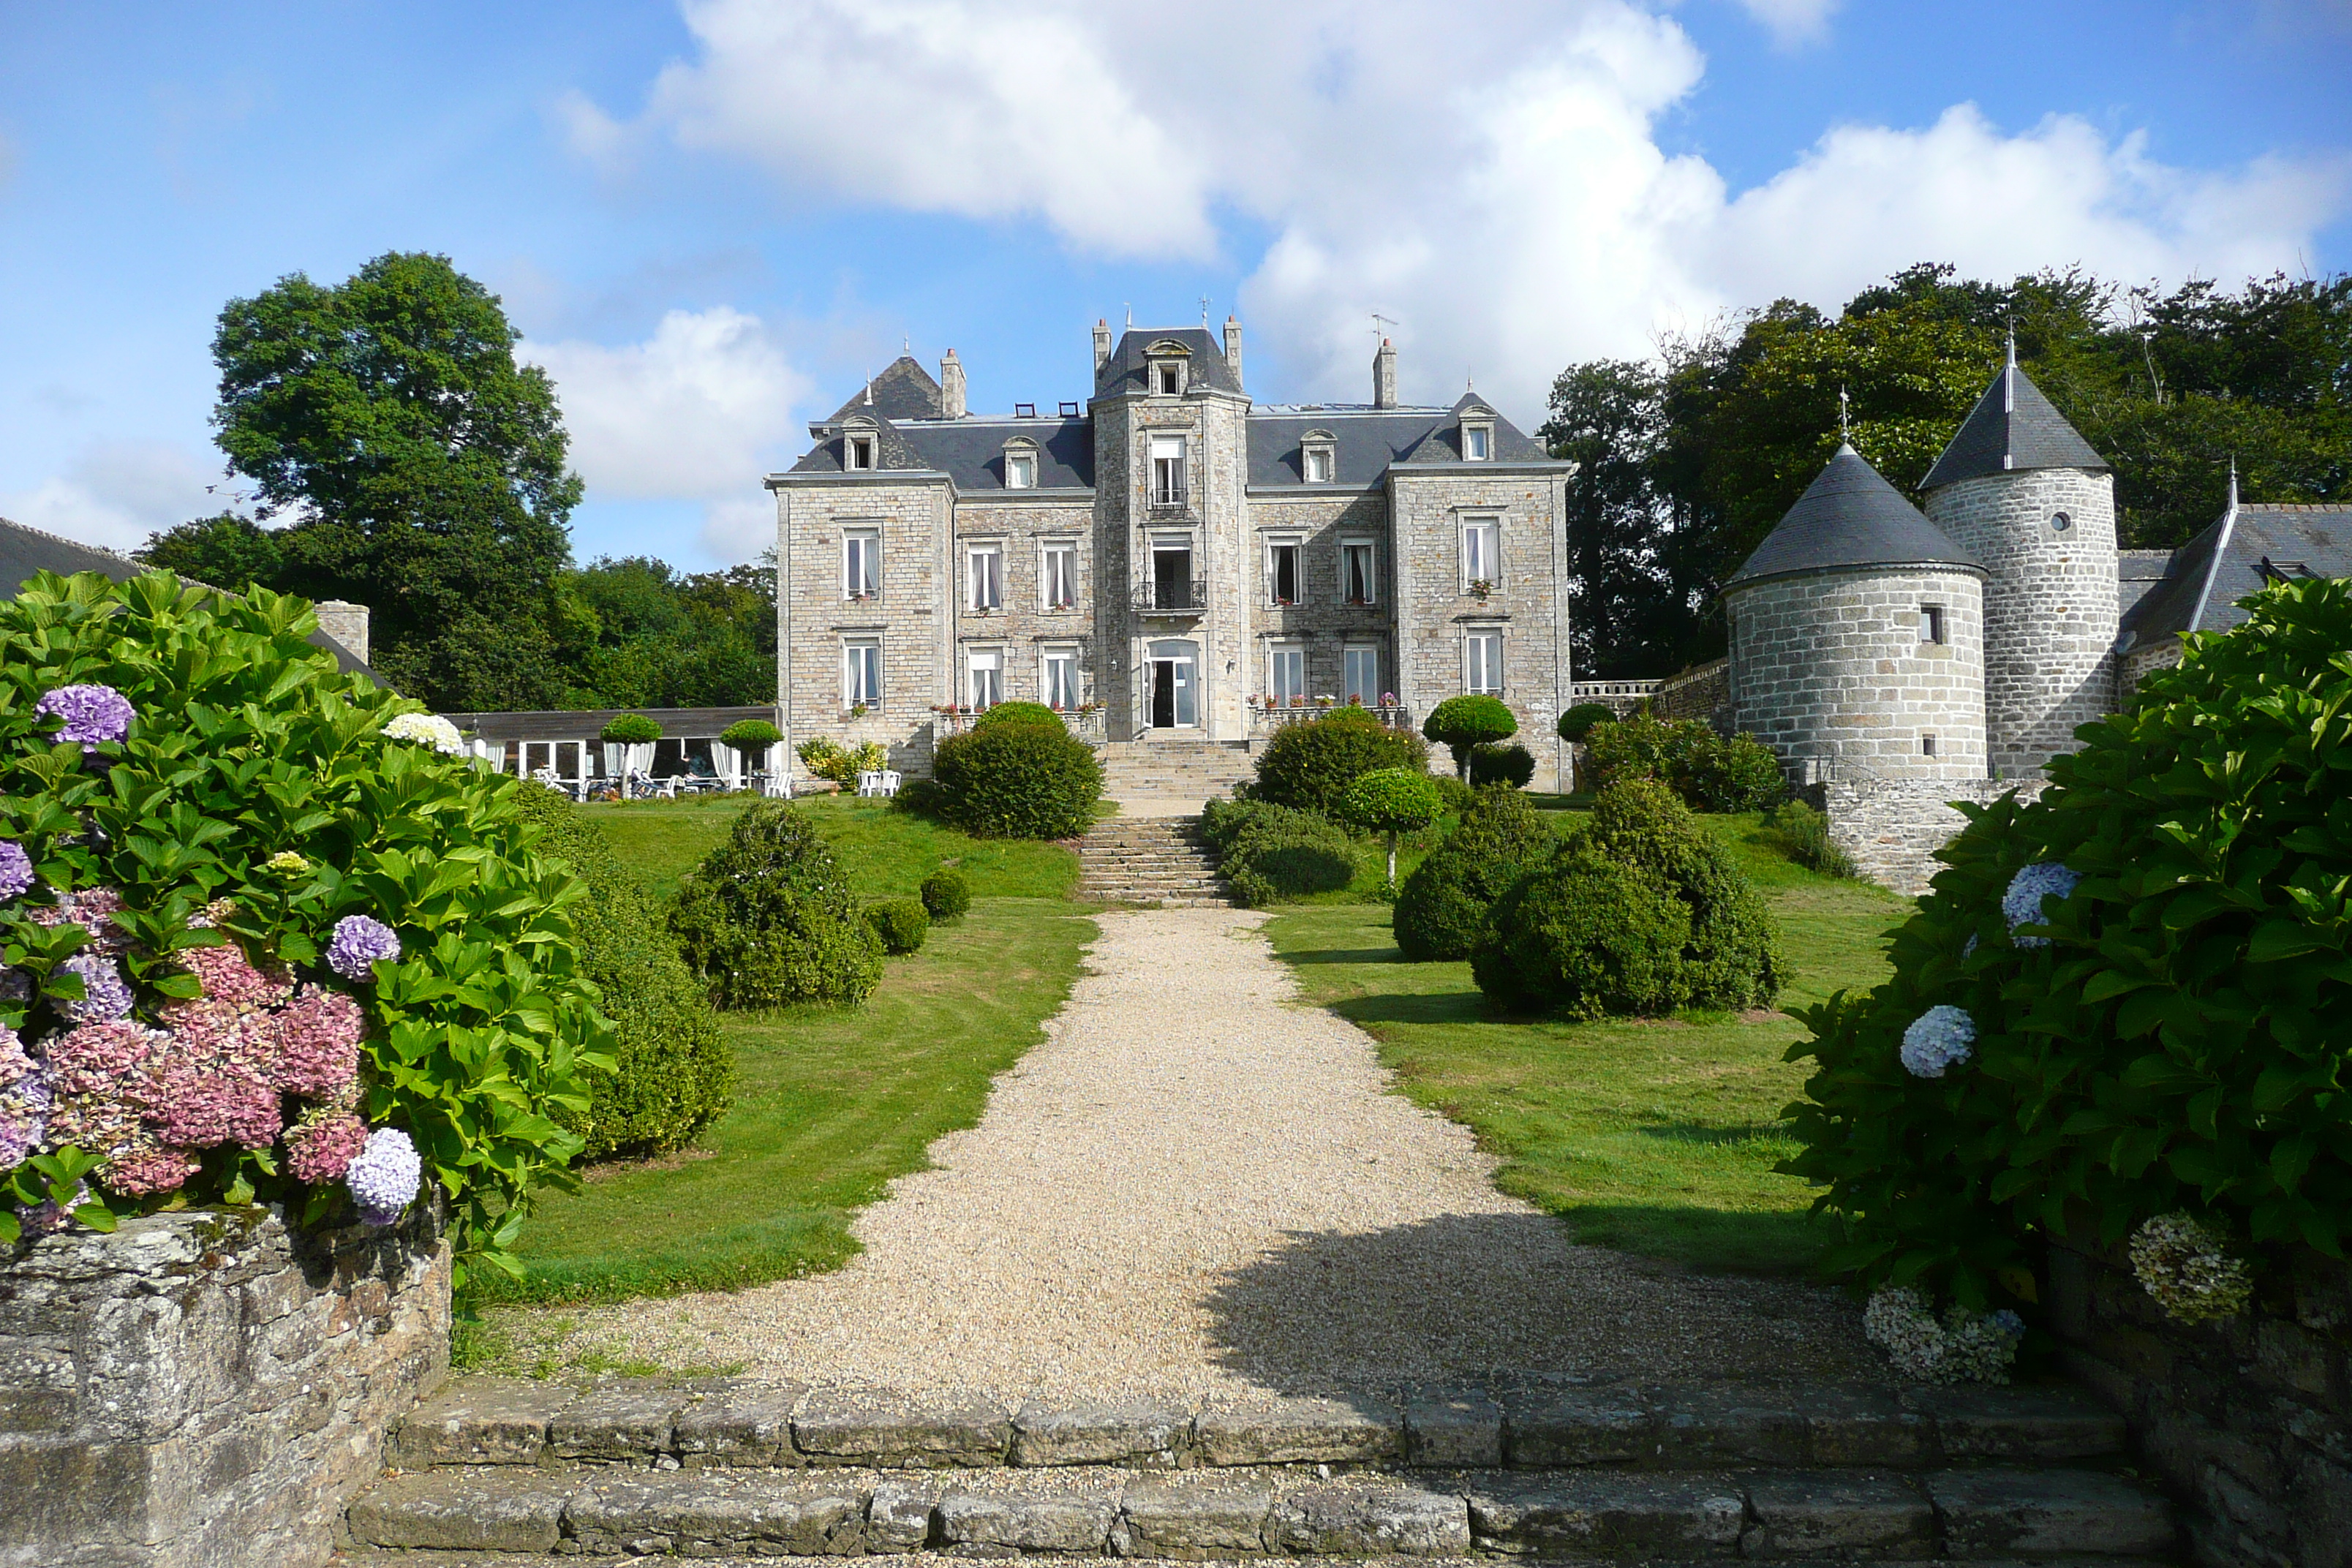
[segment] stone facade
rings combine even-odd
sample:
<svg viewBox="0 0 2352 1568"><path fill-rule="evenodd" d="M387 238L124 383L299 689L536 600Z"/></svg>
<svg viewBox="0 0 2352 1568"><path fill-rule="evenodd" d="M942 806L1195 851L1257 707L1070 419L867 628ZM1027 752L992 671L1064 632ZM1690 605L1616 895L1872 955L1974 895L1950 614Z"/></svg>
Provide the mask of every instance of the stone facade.
<svg viewBox="0 0 2352 1568"><path fill-rule="evenodd" d="M1797 795L1826 815L1832 841L1852 859L1860 876L1908 897L1924 894L1940 866L1934 854L1966 825L1966 817L1950 803L1989 804L2012 792L2027 802L2037 798L2046 784L2039 780L1945 779L1941 780L1835 778L1799 786Z"/></svg>
<svg viewBox="0 0 2352 1568"><path fill-rule="evenodd" d="M1707 722L1724 734L1736 732L1729 661L1727 658L1701 664L1656 683L1651 700L1652 711L1659 718L1671 721L1696 721Z"/></svg>
<svg viewBox="0 0 2352 1568"><path fill-rule="evenodd" d="M1956 569L1873 569L1766 578L1735 585L1725 595L1733 628L1731 696L1734 727L1771 745L1794 778L1964 780L1986 777L1981 588L1978 574ZM1942 640L1930 640L1921 627L1927 609L1937 611Z"/></svg>
<svg viewBox="0 0 2352 1568"><path fill-rule="evenodd" d="M297 1237L268 1210L190 1212L128 1219L110 1236L74 1228L31 1244L0 1265L0 1561L7 1568L294 1568L327 1562L346 1500L380 1473L383 1432L444 1375L448 1360L450 1254L428 1215L392 1230Z"/></svg>

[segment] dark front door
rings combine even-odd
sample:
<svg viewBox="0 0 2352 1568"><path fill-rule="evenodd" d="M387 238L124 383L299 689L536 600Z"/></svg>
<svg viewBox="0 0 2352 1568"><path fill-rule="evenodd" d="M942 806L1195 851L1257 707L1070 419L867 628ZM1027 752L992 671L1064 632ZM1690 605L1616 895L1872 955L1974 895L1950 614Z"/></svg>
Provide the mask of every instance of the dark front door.
<svg viewBox="0 0 2352 1568"><path fill-rule="evenodd" d="M1175 726L1177 668L1173 660L1154 660L1152 664L1150 719L1150 726L1157 728L1167 728Z"/></svg>

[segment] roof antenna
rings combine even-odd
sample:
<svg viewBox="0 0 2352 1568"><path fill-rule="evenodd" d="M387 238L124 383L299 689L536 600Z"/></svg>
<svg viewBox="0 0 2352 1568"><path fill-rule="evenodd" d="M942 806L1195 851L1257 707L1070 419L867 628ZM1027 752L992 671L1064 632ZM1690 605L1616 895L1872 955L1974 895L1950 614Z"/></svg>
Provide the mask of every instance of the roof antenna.
<svg viewBox="0 0 2352 1568"><path fill-rule="evenodd" d="M1370 312L1375 335L1385 342L1392 329L1399 323L1393 319L1386 317L1377 310Z"/></svg>

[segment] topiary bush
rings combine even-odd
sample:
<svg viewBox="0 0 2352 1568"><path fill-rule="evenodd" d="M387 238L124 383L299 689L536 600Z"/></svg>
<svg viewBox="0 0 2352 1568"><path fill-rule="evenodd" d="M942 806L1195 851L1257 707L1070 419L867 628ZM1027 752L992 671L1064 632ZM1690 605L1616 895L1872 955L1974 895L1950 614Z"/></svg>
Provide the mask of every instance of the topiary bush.
<svg viewBox="0 0 2352 1568"><path fill-rule="evenodd" d="M1468 780L1471 750L1479 745L1499 743L1517 732L1517 719L1500 699L1490 695L1463 695L1442 700L1424 720L1423 732L1432 742L1449 748L1459 777Z"/></svg>
<svg viewBox="0 0 2352 1568"><path fill-rule="evenodd" d="M1637 867L1566 847L1508 889L1493 908L1470 957L1475 980L1496 1005L1517 1010L1546 1010L1577 1020L1612 1015L1667 1013L1689 998L1681 955L1690 938L1690 911L1659 879Z"/></svg>
<svg viewBox="0 0 2352 1568"><path fill-rule="evenodd" d="M1342 797L1340 812L1344 821L1362 831L1387 835L1386 882L1391 890L1394 888L1399 838L1402 833L1420 831L1433 823L1443 807L1443 798L1424 771L1386 768L1358 776Z"/></svg>
<svg viewBox="0 0 2352 1568"><path fill-rule="evenodd" d="M783 735L777 726L764 720L741 720L726 727L718 738L720 743L747 755L764 752L782 741Z"/></svg>
<svg viewBox="0 0 2352 1568"><path fill-rule="evenodd" d="M735 1064L703 986L683 961L656 901L624 870L603 830L561 792L527 781L517 789L517 805L523 818L541 827L541 854L566 863L589 889L575 918L582 974L599 987L614 1033L615 1071L595 1079L585 1113L559 1115L558 1120L583 1136L584 1160L648 1157L683 1147L730 1107Z"/></svg>
<svg viewBox="0 0 2352 1568"><path fill-rule="evenodd" d="M634 713L623 713L615 716L605 723L600 731L600 741L614 744L646 744L656 742L663 736L659 722L646 716Z"/></svg>
<svg viewBox="0 0 2352 1568"><path fill-rule="evenodd" d="M1598 791L1618 782L1652 779L1667 784L1691 808L1714 814L1766 810L1786 796L1785 778L1775 753L1749 736L1723 737L1703 721L1663 721L1643 714L1629 719L1595 725L1585 736L1585 786Z"/></svg>
<svg viewBox="0 0 2352 1568"><path fill-rule="evenodd" d="M856 908L845 877L807 813L782 802L762 800L746 807L730 834L683 881L668 919L683 957L720 1008L741 1009L805 1002L854 1006L865 1001L880 979L883 947Z"/></svg>
<svg viewBox="0 0 2352 1568"><path fill-rule="evenodd" d="M1041 839L1072 838L1083 834L1092 825L1102 787L1102 767L1090 747L1055 724L1002 723L982 727L940 742L933 760L939 812L949 823L978 837Z"/></svg>
<svg viewBox="0 0 2352 1568"><path fill-rule="evenodd" d="M1472 748L1468 781L1473 788L1500 785L1522 789L1531 782L1537 762L1526 746L1514 744L1509 746L1482 745Z"/></svg>
<svg viewBox="0 0 2352 1568"><path fill-rule="evenodd" d="M1438 789L1444 813L1459 818L1468 813L1481 797L1478 792L1465 782L1451 775L1430 775L1433 784Z"/></svg>
<svg viewBox="0 0 2352 1568"><path fill-rule="evenodd" d="M932 921L950 921L961 918L969 910L971 900L969 881L961 872L950 867L940 867L926 877L919 888L919 899Z"/></svg>
<svg viewBox="0 0 2352 1568"><path fill-rule="evenodd" d="M865 908L864 918L880 941L886 953L896 956L908 955L920 950L928 935L931 917L920 899L902 898L880 901Z"/></svg>
<svg viewBox="0 0 2352 1568"><path fill-rule="evenodd" d="M588 888L541 849L517 805L518 782L445 753L454 733L303 640L317 624L307 603L257 588L231 600L157 572L116 585L97 575L37 575L0 609L0 1238L171 1205L281 1202L294 1222L392 1224L427 1183L448 1199L462 1275L506 1255L540 1187L564 1184L584 1142L560 1119L586 1111L593 1076L611 1068L612 1033L582 968L573 926Z"/></svg>
<svg viewBox="0 0 2352 1568"><path fill-rule="evenodd" d="M1408 961L1466 960L1495 901L1519 878L1548 857L1559 842L1556 833L1523 794L1500 789L1478 797L1457 828L1427 855L1402 884L1391 919L1399 949Z"/></svg>
<svg viewBox="0 0 2352 1568"><path fill-rule="evenodd" d="M1591 730L1598 724L1615 721L1615 710L1606 703L1591 702L1573 705L1562 713L1559 721L1557 732L1561 739L1572 742L1583 742Z"/></svg>
<svg viewBox="0 0 2352 1568"><path fill-rule="evenodd" d="M1596 797L1591 816L1571 840L1580 850L1633 865L1656 877L1691 910L1691 940L1683 955L1688 1000L1693 1006L1729 1010L1769 1006L1787 979L1787 966L1769 909L1726 845L1664 785L1644 780L1614 784Z"/></svg>
<svg viewBox="0 0 2352 1568"><path fill-rule="evenodd" d="M1250 907L1262 907L1283 900L1344 889L1352 882L1357 868L1356 847L1345 831L1320 814L1254 801L1208 803L1202 816L1203 837L1220 852L1222 872L1235 895Z"/></svg>
<svg viewBox="0 0 2352 1568"><path fill-rule="evenodd" d="M1343 705L1322 717L1283 725L1257 760L1253 797L1276 805L1327 814L1336 811L1349 785L1361 774L1384 768L1427 772L1426 744L1408 731L1389 728L1363 709Z"/></svg>
<svg viewBox="0 0 2352 1568"><path fill-rule="evenodd" d="M2124 713L2078 731L2082 750L2053 761L2040 801L1974 807L1917 911L1894 937L1892 978L1867 996L1843 993L1804 1014L1818 1069L1790 1118L1806 1148L1782 1168L1824 1187L1817 1205L1840 1216L1848 1240L1831 1258L1867 1284L1919 1285L1977 1310L1998 1301L2032 1311L2044 1234L2112 1244L2175 1212L2245 1244L2298 1244L2340 1258L2352 1217L2352 1098L2345 1094L2352 1009L2352 584L2308 579L2280 584L2243 602L2250 618L2231 633L2189 637L2179 667L2147 676Z"/></svg>
<svg viewBox="0 0 2352 1568"><path fill-rule="evenodd" d="M1003 724L1044 724L1058 729L1066 728L1063 718L1047 705L1025 700L1014 700L999 703L983 710L972 722L975 729Z"/></svg>

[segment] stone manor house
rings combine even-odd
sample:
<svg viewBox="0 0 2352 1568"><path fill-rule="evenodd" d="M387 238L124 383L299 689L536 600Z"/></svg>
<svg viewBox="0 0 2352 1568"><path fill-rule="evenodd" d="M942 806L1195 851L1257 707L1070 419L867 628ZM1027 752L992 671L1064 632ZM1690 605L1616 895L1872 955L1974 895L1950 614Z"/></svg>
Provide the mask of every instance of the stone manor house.
<svg viewBox="0 0 2352 1568"><path fill-rule="evenodd" d="M1369 404L1259 405L1244 391L1240 323L1223 329L1093 330L1091 398L991 416L966 409L964 368L950 349L936 380L910 357L900 357L810 432L814 443L790 470L766 479L778 506L780 709L793 744L815 735L886 744L896 768L924 772L934 742L994 702L1020 698L1062 709L1078 733L1108 747L1114 771L1133 752L1214 758L1234 778L1276 727L1332 703L1358 702L1396 725L1416 725L1436 701L1465 692L1493 692L1514 709L1546 788L1559 778L1563 748L1553 737L1570 680L1562 510L1569 470L1473 391L1447 408L1400 404L1395 349L1383 341L1374 360Z"/></svg>

